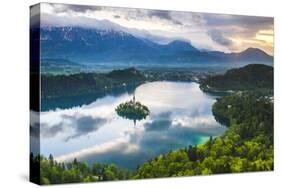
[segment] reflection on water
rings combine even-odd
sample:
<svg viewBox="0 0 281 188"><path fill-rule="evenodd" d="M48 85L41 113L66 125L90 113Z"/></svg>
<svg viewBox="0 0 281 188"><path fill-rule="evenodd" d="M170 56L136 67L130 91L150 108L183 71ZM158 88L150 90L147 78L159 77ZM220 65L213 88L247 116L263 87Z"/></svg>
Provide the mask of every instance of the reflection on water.
<svg viewBox="0 0 281 188"><path fill-rule="evenodd" d="M135 93L136 99L142 103L146 104L150 111L150 115L145 119L137 122L136 126L129 120L118 116L115 111L116 106L132 98L131 92L124 92L119 96L108 95L98 99L90 104L64 109L57 109L41 112L41 153L47 156L52 153L58 161L71 161L75 158L89 162L115 163L123 167L130 168L134 168L146 161L155 157L161 153L165 153L171 150L201 143L211 136L216 136L222 134L227 128L216 122L211 112L211 106L215 101L214 97L205 94L199 89L199 85L195 83L171 82L153 82L141 85L135 89Z"/></svg>
<svg viewBox="0 0 281 188"><path fill-rule="evenodd" d="M109 94L113 96L118 96L124 93L124 92L133 93L136 87L135 85L126 85L128 86L117 88L116 88L113 90L108 89L107 91L103 91L92 93L94 94L89 94L81 96L70 96L57 98L47 99L41 100L41 111L47 111L52 109L59 108L63 109L70 108L74 106L78 106L82 104L89 104L98 99L99 98L101 98Z"/></svg>

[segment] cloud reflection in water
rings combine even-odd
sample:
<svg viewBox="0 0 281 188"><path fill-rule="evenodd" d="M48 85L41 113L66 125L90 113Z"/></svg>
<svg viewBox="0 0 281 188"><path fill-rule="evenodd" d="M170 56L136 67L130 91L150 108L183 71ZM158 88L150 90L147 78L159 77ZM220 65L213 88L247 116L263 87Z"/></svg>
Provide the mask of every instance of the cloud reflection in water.
<svg viewBox="0 0 281 188"><path fill-rule="evenodd" d="M96 101L88 105L66 109L58 109L41 113L41 148L44 155L51 153L60 161L71 161L75 158L81 160L85 160L91 163L95 161L107 163L113 163L128 168L133 168L158 155L178 148L201 143L210 136L216 136L222 134L227 128L216 122L211 112L211 107L215 100L212 96L209 96L200 91L198 84L194 83L170 82L153 82L141 85L135 90L136 99L147 105L150 110L150 115L147 119L139 121L135 127L130 120L119 117L115 112L115 107L122 102L126 101L132 97L126 93L117 97L111 96L107 96Z"/></svg>

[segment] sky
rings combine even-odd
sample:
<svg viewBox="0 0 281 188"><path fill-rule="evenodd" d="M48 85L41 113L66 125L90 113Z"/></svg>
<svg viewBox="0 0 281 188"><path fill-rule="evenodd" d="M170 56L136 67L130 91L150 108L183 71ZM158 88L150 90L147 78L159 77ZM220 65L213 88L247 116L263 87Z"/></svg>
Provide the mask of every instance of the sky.
<svg viewBox="0 0 281 188"><path fill-rule="evenodd" d="M78 5L58 4L43 3L41 6L41 22L42 26L74 26L103 29L112 29L119 30L130 33L138 37L143 37L158 43L166 44L174 40L184 40L189 42L198 49L214 50L228 52L239 52L251 47L262 49L269 54L273 56L274 26L274 22L272 17L243 16L235 15L203 13L176 11L154 10L145 9L123 8Z"/></svg>

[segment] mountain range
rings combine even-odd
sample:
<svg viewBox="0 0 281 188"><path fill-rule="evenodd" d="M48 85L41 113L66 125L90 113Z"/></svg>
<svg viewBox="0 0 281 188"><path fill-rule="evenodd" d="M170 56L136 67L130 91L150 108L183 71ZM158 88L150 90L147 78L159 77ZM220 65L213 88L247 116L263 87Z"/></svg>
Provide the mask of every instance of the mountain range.
<svg viewBox="0 0 281 188"><path fill-rule="evenodd" d="M194 47L190 42L179 40L175 40L167 44L160 44L151 40L137 36L127 32L111 29L88 28L64 26L58 27L45 26L40 28L41 54L41 59L65 59L81 63L110 62L114 62L147 63L154 62L169 63L173 62L188 63L202 63L237 62L273 62L273 57L258 48L250 48L238 53L226 53L218 51L203 51Z"/></svg>

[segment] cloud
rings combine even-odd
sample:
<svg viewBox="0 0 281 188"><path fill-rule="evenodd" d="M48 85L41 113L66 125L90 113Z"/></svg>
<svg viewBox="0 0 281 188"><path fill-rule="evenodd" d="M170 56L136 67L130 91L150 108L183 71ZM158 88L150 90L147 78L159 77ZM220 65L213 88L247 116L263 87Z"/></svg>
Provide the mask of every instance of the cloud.
<svg viewBox="0 0 281 188"><path fill-rule="evenodd" d="M155 10L151 10L150 12L149 10L148 16L151 17L157 17L161 19L172 20L172 16L171 18L169 11Z"/></svg>
<svg viewBox="0 0 281 188"><path fill-rule="evenodd" d="M45 138L50 138L55 137L60 133L68 132L66 131L70 129L74 132L70 135L65 137L64 141L69 141L70 139L74 139L84 135L90 134L92 132L96 131L101 127L109 121L105 118L101 118L97 117L98 118L94 118L91 116L72 116L63 114L61 117L62 118L60 122L52 125L50 125L46 123L41 123L40 130L41 136Z"/></svg>
<svg viewBox="0 0 281 188"><path fill-rule="evenodd" d="M209 30L207 33L211 38L213 41L219 44L224 46L228 46L232 45L232 41L224 36L220 30L214 29L213 30Z"/></svg>
<svg viewBox="0 0 281 188"><path fill-rule="evenodd" d="M246 16L234 15L211 14L201 14L203 15L204 23L207 28L210 28L228 32L230 36L236 36L248 38L253 37L261 30L268 30L268 29L272 30L273 28L273 18L269 17Z"/></svg>
<svg viewBox="0 0 281 188"><path fill-rule="evenodd" d="M34 123L36 124L30 125L30 135L34 137L39 137L40 133L40 124L38 123Z"/></svg>
<svg viewBox="0 0 281 188"><path fill-rule="evenodd" d="M58 4L50 3L49 5L53 7L54 13L60 13L71 12L82 13L86 13L88 11L97 11L102 10L102 7L100 6L96 6L80 5L63 4Z"/></svg>
<svg viewBox="0 0 281 188"><path fill-rule="evenodd" d="M114 15L114 18L118 19L122 17L119 15Z"/></svg>
<svg viewBox="0 0 281 188"><path fill-rule="evenodd" d="M66 115L63 116L65 117L63 118L71 120L70 125L72 125L75 130L75 133L72 135L66 138L65 141L79 137L83 135L88 134L94 131L96 131L101 127L106 124L107 120L104 118L94 118L90 116L75 117Z"/></svg>
<svg viewBox="0 0 281 188"><path fill-rule="evenodd" d="M203 18L202 14L198 13L191 13L191 15L193 22L198 24L202 24L202 16Z"/></svg>
<svg viewBox="0 0 281 188"><path fill-rule="evenodd" d="M159 121L148 122L150 123L145 123L144 126L146 131L152 131L167 130L171 125L171 121L169 120L157 120Z"/></svg>
<svg viewBox="0 0 281 188"><path fill-rule="evenodd" d="M56 158L57 161L71 161L75 158L79 159L84 158L90 157L92 158L95 156L102 156L102 158L106 158L108 156L114 157L109 153L116 153L120 154L123 153L127 155L128 154L138 149L135 145L129 142L128 138L121 137L117 139L112 141L111 141L98 145L92 147L86 148L76 152L71 153L57 157Z"/></svg>
<svg viewBox="0 0 281 188"><path fill-rule="evenodd" d="M41 113L34 111L31 110L30 113L30 135L34 137L37 137L38 138L40 134L40 118L39 114Z"/></svg>
<svg viewBox="0 0 281 188"><path fill-rule="evenodd" d="M218 135L221 131L226 129L226 127L219 124L212 115L197 115L199 116L191 117L193 116L178 117L173 119L172 123L173 127L180 127L189 129L192 132L199 134L214 135Z"/></svg>
<svg viewBox="0 0 281 188"><path fill-rule="evenodd" d="M63 131L63 123L59 123L54 125L50 127L45 123L41 123L41 128L40 132L42 137L47 138L55 137L59 132Z"/></svg>
<svg viewBox="0 0 281 188"><path fill-rule="evenodd" d="M125 137L120 137L114 140L110 141L90 147L82 149L78 151L62 155L56 157L56 160L63 162L71 161L75 158L86 161L91 164L98 161L104 163L114 163L119 166L128 168L133 169L138 165L142 164L145 160L153 158L162 153L166 153L171 150L196 144L201 141L201 137L208 136L208 134L200 133L196 132L196 129L186 127L174 126L175 127L170 127L168 131L165 128L152 131L135 131L131 132ZM160 125L159 122L156 124Z"/></svg>
<svg viewBox="0 0 281 188"><path fill-rule="evenodd" d="M162 153L166 153L171 150L196 144L202 142L202 138L209 138L210 135L215 136L223 133L227 128L222 126L216 122L212 116L200 116L193 118L188 118L181 121L175 121L175 117L173 117L171 113L162 113L158 116L154 116L155 120L139 126L144 126L144 129L136 129L114 140L79 150L79 151L63 155L56 157L56 160L65 162L72 161L75 157L79 160L84 160L90 163L96 162L98 161L104 163L114 163L120 166L133 169L138 165L142 164L146 159L150 159Z"/></svg>
<svg viewBox="0 0 281 188"><path fill-rule="evenodd" d="M173 23L177 25L183 25L183 23L177 20L173 20Z"/></svg>
<svg viewBox="0 0 281 188"><path fill-rule="evenodd" d="M155 42L162 43L166 43L177 40L191 41L192 45L200 49L205 49L222 51L226 52L241 51L248 47L257 47L269 53L273 54L273 42L268 42L273 40L273 35L268 35L267 40L257 40L256 34L262 30L273 30L273 18L268 17L246 16L220 14L200 13L177 11L156 10L125 8L98 6L75 5L55 4L50 4L44 3L45 6L42 7L42 25L68 26L91 27L96 27L99 29L112 29L124 31L138 37L146 38ZM100 21L105 21L108 23L97 23Z"/></svg>
<svg viewBox="0 0 281 188"><path fill-rule="evenodd" d="M169 83L156 82L154 83L148 83L138 87L135 93L137 99L142 101L149 106L151 113L147 119L138 122L136 126L133 126L133 122L118 117L114 111L114 107L122 102L127 100L132 97L126 94L118 97L105 97L90 104L76 108L66 109L57 109L54 114L52 110L43 114L43 119L55 128L49 130L49 133L56 133L60 128L58 123L63 122L63 130L58 133L55 138L49 139L43 139L42 144L43 154L52 152L58 161L71 161L75 158L86 161L90 164L94 162L109 163L114 163L120 166L132 169L141 164L146 160L151 159L162 153L166 153L171 150L197 144L209 138L210 135L215 136L222 134L227 128L217 123L211 113L211 105L215 101L212 97L208 97L201 92L198 84L186 83ZM75 137L80 139L74 139L65 143L62 139ZM187 93L192 100L186 100ZM154 88L154 92L149 91ZM110 120L103 120L105 118Z"/></svg>
<svg viewBox="0 0 281 188"><path fill-rule="evenodd" d="M209 14L205 13L207 14L202 14L204 21L205 19L205 24L211 26L229 26L233 25L251 27L272 27L273 22L273 18L272 17L268 17L248 16L235 15L219 14Z"/></svg>
<svg viewBox="0 0 281 188"><path fill-rule="evenodd" d="M155 17L159 18L160 19L171 21L173 23L177 25L183 25L183 23L179 21L172 17L170 13L171 11L156 10L152 10L148 12L148 17L152 18Z"/></svg>
<svg viewBox="0 0 281 188"><path fill-rule="evenodd" d="M144 123L145 132L146 131L160 131L167 130L172 124L171 117L172 113L170 112L165 112L163 113L162 113L155 115L152 114L150 117L151 121Z"/></svg>

